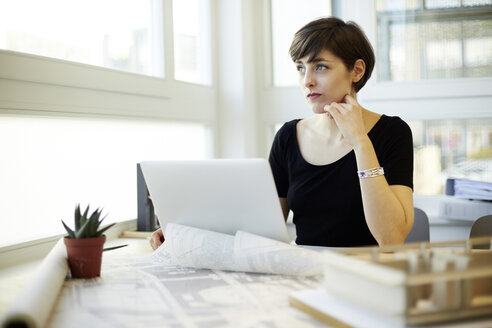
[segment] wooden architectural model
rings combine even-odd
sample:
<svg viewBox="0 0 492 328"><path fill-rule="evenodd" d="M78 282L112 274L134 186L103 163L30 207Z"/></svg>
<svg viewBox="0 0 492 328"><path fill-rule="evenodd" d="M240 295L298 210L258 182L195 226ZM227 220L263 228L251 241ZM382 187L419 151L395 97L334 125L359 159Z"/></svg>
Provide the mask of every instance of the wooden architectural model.
<svg viewBox="0 0 492 328"><path fill-rule="evenodd" d="M354 249L347 249L340 252L328 251L323 254L326 261L324 276L324 286L328 295L334 299L342 301L376 314L381 318L391 318L403 325L415 325L492 315L492 236L459 241L442 243L416 243L387 247L373 247ZM309 313L299 299L291 297L291 304Z"/></svg>

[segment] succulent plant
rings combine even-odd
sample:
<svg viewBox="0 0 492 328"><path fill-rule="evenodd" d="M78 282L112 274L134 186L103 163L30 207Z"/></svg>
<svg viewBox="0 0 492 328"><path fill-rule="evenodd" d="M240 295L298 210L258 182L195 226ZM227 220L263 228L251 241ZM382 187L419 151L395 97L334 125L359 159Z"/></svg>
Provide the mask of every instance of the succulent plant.
<svg viewBox="0 0 492 328"><path fill-rule="evenodd" d="M101 229L98 228L102 222L107 215L100 219L102 209L97 209L88 217L89 209L89 204L83 214L80 212L80 204L76 206L74 216L75 230L70 229L62 219L62 223L68 233L69 238L90 238L97 237L101 236L104 232L115 224L115 222Z"/></svg>

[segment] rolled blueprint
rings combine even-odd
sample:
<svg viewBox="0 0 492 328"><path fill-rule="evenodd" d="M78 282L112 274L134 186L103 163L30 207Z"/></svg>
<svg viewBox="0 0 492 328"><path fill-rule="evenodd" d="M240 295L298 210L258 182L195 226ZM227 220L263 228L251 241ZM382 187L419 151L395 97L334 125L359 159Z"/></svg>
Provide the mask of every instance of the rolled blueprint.
<svg viewBox="0 0 492 328"><path fill-rule="evenodd" d="M235 236L225 234L172 223L168 223L165 231L166 241L156 252L158 256L171 258L176 264L186 267L232 271L252 272L298 276L308 276L321 275L323 271L322 260L318 252L291 245L242 231L238 231Z"/></svg>
<svg viewBox="0 0 492 328"><path fill-rule="evenodd" d="M32 279L7 310L4 317L1 321L1 328L19 327L40 328L45 325L60 291L68 271L68 265L65 245L63 243L63 238L61 238L39 266Z"/></svg>

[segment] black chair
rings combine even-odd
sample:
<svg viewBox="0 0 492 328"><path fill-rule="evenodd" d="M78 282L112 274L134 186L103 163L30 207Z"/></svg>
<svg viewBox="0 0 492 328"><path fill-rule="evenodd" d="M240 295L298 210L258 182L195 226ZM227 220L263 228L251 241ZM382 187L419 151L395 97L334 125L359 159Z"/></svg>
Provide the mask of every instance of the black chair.
<svg viewBox="0 0 492 328"><path fill-rule="evenodd" d="M412 228L405 240L405 243L416 242L430 242L430 234L429 221L428 217L424 211L418 208L414 208L414 223Z"/></svg>
<svg viewBox="0 0 492 328"><path fill-rule="evenodd" d="M492 214L490 215L483 216L474 221L471 228L470 233L470 238L479 237L492 236ZM491 247L491 245L492 241L487 244L473 245L473 248L482 249L487 249Z"/></svg>
<svg viewBox="0 0 492 328"><path fill-rule="evenodd" d="M148 191L146 183L139 163L137 163L137 225L137 231L147 231L147 232L156 230L159 227L157 217L155 214L154 207Z"/></svg>

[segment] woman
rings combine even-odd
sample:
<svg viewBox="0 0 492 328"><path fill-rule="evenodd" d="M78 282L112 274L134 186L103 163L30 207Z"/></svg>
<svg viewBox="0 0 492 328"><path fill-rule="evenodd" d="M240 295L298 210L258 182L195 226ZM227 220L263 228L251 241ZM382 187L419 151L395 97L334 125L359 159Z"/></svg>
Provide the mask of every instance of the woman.
<svg viewBox="0 0 492 328"><path fill-rule="evenodd" d="M373 50L365 35L355 23L346 23L334 17L327 17L310 22L296 33L290 49L290 54L297 68L301 88L314 113L311 117L286 122L275 136L269 159L285 219L289 210L293 211L297 234L297 244L329 246L350 246L398 244L404 241L413 224L413 149L411 132L407 124L397 117L390 117L372 112L360 106L356 99L356 94L370 77L375 61ZM153 233L150 243L155 250L164 240L161 228Z"/></svg>
<svg viewBox="0 0 492 328"><path fill-rule="evenodd" d="M275 137L269 158L285 218L291 209L296 227L298 244L326 246L350 246L398 244L403 243L413 224L413 149L411 132L407 124L399 118L377 114L361 107L356 98L356 94L365 84L371 74L375 60L372 48L362 30L353 22L346 23L337 18L329 17L310 22L296 33L290 49L290 54L297 68L301 88L314 113L311 117L286 122Z"/></svg>

